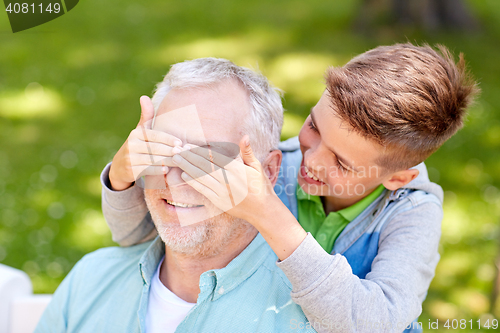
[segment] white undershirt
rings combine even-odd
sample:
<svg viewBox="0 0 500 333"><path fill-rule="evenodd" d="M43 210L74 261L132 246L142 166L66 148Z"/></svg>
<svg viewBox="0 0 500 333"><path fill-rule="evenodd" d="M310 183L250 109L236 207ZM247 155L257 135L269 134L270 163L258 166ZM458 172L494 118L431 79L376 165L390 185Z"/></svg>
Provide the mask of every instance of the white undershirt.
<svg viewBox="0 0 500 333"><path fill-rule="evenodd" d="M164 258L162 258L152 278L147 311L146 316L146 333L174 333L177 327L183 320L191 309L196 303L189 303L180 298L170 291L159 279L159 272Z"/></svg>

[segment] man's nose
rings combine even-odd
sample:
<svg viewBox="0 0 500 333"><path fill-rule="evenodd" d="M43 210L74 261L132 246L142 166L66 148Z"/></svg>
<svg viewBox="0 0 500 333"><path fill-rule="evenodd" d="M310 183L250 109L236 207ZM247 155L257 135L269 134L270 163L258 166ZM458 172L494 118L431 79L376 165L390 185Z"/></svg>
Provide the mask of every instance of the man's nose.
<svg viewBox="0 0 500 333"><path fill-rule="evenodd" d="M169 187L177 186L181 185L186 184L185 182L181 177L182 172L183 172L180 168L176 167L170 167L165 179L166 182Z"/></svg>

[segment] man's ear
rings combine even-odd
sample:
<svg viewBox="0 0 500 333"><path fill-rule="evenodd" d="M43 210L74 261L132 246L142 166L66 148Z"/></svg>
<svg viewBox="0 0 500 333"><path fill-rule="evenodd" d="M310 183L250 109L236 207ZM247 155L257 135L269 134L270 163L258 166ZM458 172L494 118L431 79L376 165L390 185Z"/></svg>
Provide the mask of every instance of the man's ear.
<svg viewBox="0 0 500 333"><path fill-rule="evenodd" d="M409 169L405 170L396 172L391 175L390 175L388 179L382 183L383 186L389 190L393 191L398 189L404 186L414 179L419 175L419 171L416 169Z"/></svg>
<svg viewBox="0 0 500 333"><path fill-rule="evenodd" d="M265 173L270 180L273 186L275 185L278 178L280 168L282 159L282 152L279 150L272 150L268 155L262 164L262 168Z"/></svg>

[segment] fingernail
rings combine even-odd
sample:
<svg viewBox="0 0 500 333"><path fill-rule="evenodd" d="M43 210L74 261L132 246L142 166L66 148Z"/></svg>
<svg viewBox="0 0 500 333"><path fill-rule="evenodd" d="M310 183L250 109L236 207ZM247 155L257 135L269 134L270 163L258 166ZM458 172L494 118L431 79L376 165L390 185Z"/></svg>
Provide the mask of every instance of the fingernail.
<svg viewBox="0 0 500 333"><path fill-rule="evenodd" d="M173 162L177 163L181 162L182 158L178 155L174 155L176 156L173 156L172 161L173 159Z"/></svg>
<svg viewBox="0 0 500 333"><path fill-rule="evenodd" d="M180 140L175 140L174 145L175 146L182 146L182 141Z"/></svg>
<svg viewBox="0 0 500 333"><path fill-rule="evenodd" d="M191 146L187 144L187 146L186 144L183 148L184 151L192 149L191 148Z"/></svg>
<svg viewBox="0 0 500 333"><path fill-rule="evenodd" d="M172 151L173 154L177 154L181 152L182 151L181 147L177 147L177 146L173 148Z"/></svg>

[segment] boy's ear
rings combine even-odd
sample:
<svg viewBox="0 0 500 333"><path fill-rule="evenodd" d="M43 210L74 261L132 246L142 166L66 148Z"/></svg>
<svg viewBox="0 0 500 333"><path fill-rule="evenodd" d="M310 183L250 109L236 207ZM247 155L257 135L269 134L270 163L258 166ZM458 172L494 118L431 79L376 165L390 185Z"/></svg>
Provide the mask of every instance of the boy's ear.
<svg viewBox="0 0 500 333"><path fill-rule="evenodd" d="M406 169L408 170L399 171L392 174L387 180L382 183L383 186L389 190L393 191L398 189L404 186L414 179L419 175L419 171L416 169Z"/></svg>
<svg viewBox="0 0 500 333"><path fill-rule="evenodd" d="M282 159L282 152L279 150L272 150L268 155L262 164L262 168L265 173L270 180L273 186L275 185L278 178L280 168Z"/></svg>

